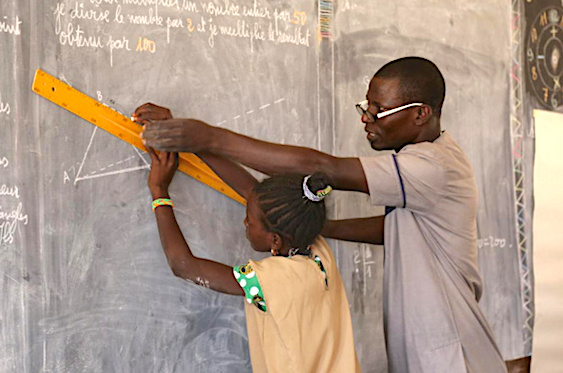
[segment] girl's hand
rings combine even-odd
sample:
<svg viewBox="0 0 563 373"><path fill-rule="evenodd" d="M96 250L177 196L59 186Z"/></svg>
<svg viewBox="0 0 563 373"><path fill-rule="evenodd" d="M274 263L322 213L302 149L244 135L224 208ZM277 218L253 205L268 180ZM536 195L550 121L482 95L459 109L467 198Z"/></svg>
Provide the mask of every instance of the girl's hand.
<svg viewBox="0 0 563 373"><path fill-rule="evenodd" d="M161 120L167 120L173 118L171 111L167 108L163 107L150 103L146 103L139 107L138 107L132 115L132 119L135 121L140 122L148 120L150 121Z"/></svg>
<svg viewBox="0 0 563 373"><path fill-rule="evenodd" d="M147 147L147 149L152 161L151 168L148 179L148 185L153 198L168 198L168 188L172 180L178 165L178 157L177 153L165 152L161 152L157 154L153 148Z"/></svg>

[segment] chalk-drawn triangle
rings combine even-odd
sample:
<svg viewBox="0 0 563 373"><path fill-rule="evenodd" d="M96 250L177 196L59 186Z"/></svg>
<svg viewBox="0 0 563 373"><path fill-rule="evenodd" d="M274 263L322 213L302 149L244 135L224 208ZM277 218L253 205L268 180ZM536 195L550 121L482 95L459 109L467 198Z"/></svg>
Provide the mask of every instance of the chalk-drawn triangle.
<svg viewBox="0 0 563 373"><path fill-rule="evenodd" d="M82 181L142 170L150 169L150 165L141 152L135 147L131 145L127 145L132 149L131 154L123 158L116 161L107 161L107 155L108 149L114 148L114 143L124 145L123 141L113 136L108 136L102 141L94 141L98 127L94 127L90 140L79 167L74 183L75 185L80 181Z"/></svg>

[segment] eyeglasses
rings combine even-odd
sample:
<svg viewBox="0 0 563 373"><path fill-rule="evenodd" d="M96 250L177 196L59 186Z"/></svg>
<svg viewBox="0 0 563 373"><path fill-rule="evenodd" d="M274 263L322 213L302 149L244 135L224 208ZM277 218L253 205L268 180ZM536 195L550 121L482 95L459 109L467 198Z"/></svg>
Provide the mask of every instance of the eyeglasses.
<svg viewBox="0 0 563 373"><path fill-rule="evenodd" d="M377 109L376 115L368 111L369 105L368 99L361 102L355 105L357 110L360 115L364 115L365 114L370 122L374 122L376 119L380 119L398 112L411 107L418 107L423 105L423 103L412 103L403 105L395 108L389 109L385 109L376 105Z"/></svg>

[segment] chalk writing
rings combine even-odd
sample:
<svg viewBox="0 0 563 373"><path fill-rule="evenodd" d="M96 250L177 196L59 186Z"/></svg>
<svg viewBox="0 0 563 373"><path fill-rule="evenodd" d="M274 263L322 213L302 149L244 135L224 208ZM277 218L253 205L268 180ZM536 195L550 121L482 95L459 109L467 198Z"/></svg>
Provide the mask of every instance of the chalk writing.
<svg viewBox="0 0 563 373"><path fill-rule="evenodd" d="M156 51L156 46L155 42L149 39L145 38L139 37L137 45L135 50L138 52L145 52L147 51L151 53L155 53Z"/></svg>
<svg viewBox="0 0 563 373"><path fill-rule="evenodd" d="M62 31L57 34L59 37L59 41L61 45L68 45L72 47L81 48L90 48L94 49L103 48L103 42L101 41L101 37L98 36L86 35L79 25L75 27L73 23L69 23L65 31Z"/></svg>
<svg viewBox="0 0 563 373"><path fill-rule="evenodd" d="M129 40L125 37L121 37L123 38L115 40L114 41L113 36L109 35L109 39L106 44L110 49L110 65L113 66L113 51L116 50L124 50L122 49L129 51L131 50L129 46Z"/></svg>
<svg viewBox="0 0 563 373"><path fill-rule="evenodd" d="M203 37L211 48L215 48L219 39L234 38L247 40L250 52L254 51L257 43L268 43L310 47L313 26L307 16L307 12L301 9L286 9L265 5L257 0L250 2L239 0L208 1L168 0L73 0L57 2L53 14L55 19L54 28L59 44L75 49L95 50L104 49L109 50L109 65L113 66L115 53L141 52L158 53L163 42L154 31L164 31L166 36L166 44L187 39L177 38L178 34ZM99 27L108 24L146 26L157 30L143 29L143 35L117 35L118 28ZM135 47L129 40L138 40ZM146 37L150 32L151 40ZM166 14L172 11L176 14Z"/></svg>
<svg viewBox="0 0 563 373"><path fill-rule="evenodd" d="M477 241L477 245L479 249L486 248L502 248L506 247L506 240L507 239L490 236L486 238L479 238ZM510 248L513 245L509 245Z"/></svg>
<svg viewBox="0 0 563 373"><path fill-rule="evenodd" d="M11 18L11 19L6 16L2 16L0 19L0 33L5 33L14 35L18 36L21 35L21 29L22 21L18 18L20 17L16 15L16 16Z"/></svg>
<svg viewBox="0 0 563 373"><path fill-rule="evenodd" d="M206 288L210 288L210 284L209 281L200 277L197 277L194 282L196 284L202 286Z"/></svg>
<svg viewBox="0 0 563 373"><path fill-rule="evenodd" d="M10 187L5 184L1 184L3 185L0 185L0 196L7 196L14 197L18 199L20 198L19 191L18 187L16 186Z"/></svg>
<svg viewBox="0 0 563 373"><path fill-rule="evenodd" d="M5 113L3 114L9 115L11 111L11 108L9 103L3 101L1 91L0 93L0 114Z"/></svg>
<svg viewBox="0 0 563 373"><path fill-rule="evenodd" d="M0 205L0 245L5 244L12 244L14 241L14 235L20 222L24 225L28 225L28 215L22 212L23 207L21 201L15 210L5 212Z"/></svg>
<svg viewBox="0 0 563 373"><path fill-rule="evenodd" d="M5 244L12 244L14 241L14 235L20 222L27 226L28 220L28 216L22 213L23 206L20 201L16 209L5 211L1 205L0 208L0 245ZM19 188L16 186L9 186L3 183L0 187L0 197L9 197L17 199L20 199ZM6 157L0 157L0 166L6 168L10 164Z"/></svg>
<svg viewBox="0 0 563 373"><path fill-rule="evenodd" d="M127 14L127 20L130 24L139 25L154 25L163 26L163 17L154 12L154 11L151 7L146 14L139 15ZM119 5L116 10L116 17L121 17L122 9ZM118 18L121 20L123 18Z"/></svg>
<svg viewBox="0 0 563 373"><path fill-rule="evenodd" d="M86 9L84 8L84 4L80 3L76 3L72 9L69 14L71 19L83 19L92 20L97 22L108 23L110 22L109 15L110 17L110 10Z"/></svg>
<svg viewBox="0 0 563 373"><path fill-rule="evenodd" d="M367 279L372 277L372 266L376 263L373 259L373 253L371 247L367 245L362 245L360 250L355 250L353 255L354 273L356 273L356 280L360 280L363 287L363 293L365 296L367 289ZM359 277L361 272L363 274L363 278Z"/></svg>
<svg viewBox="0 0 563 373"><path fill-rule="evenodd" d="M4 157L0 157L0 167L1 167L5 168L9 166L9 162L8 158Z"/></svg>

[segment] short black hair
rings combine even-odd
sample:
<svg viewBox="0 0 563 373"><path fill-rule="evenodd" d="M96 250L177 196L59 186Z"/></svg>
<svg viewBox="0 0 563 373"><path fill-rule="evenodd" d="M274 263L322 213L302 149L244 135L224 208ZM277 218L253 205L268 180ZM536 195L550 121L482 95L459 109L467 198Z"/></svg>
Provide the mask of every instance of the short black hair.
<svg viewBox="0 0 563 373"><path fill-rule="evenodd" d="M269 231L280 234L292 248L307 249L321 232L326 218L326 213L324 199L316 203L305 196L303 190L304 175L276 175L264 180L255 186L254 191L263 214L265 226ZM330 184L329 178L320 172L311 175L307 182L307 187L314 193L321 190L325 190Z"/></svg>
<svg viewBox="0 0 563 373"><path fill-rule="evenodd" d="M435 115L440 116L445 96L445 81L437 66L432 62L426 59L419 57L404 57L388 63L378 70L374 76L380 78L399 79L400 85L400 94L405 101L405 103L420 102L427 104L433 109Z"/></svg>

